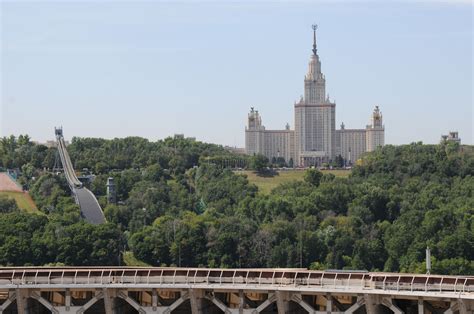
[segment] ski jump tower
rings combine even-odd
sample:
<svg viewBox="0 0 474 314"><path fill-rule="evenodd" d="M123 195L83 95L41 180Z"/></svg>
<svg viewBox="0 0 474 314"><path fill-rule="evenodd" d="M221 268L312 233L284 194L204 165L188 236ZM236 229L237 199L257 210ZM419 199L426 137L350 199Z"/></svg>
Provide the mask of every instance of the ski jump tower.
<svg viewBox="0 0 474 314"><path fill-rule="evenodd" d="M62 128L55 128L55 133L59 155L66 179L71 190L75 198L76 202L80 207L82 217L91 224L98 224L105 223L105 218L102 210L96 198L91 191L84 187L81 181L77 178L68 153L63 135L63 131Z"/></svg>

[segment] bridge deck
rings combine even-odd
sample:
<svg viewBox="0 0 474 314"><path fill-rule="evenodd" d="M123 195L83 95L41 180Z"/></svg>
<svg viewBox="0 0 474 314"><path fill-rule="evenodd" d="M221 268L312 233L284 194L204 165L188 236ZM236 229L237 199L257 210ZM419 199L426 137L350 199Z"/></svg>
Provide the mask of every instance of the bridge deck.
<svg viewBox="0 0 474 314"><path fill-rule="evenodd" d="M456 313L463 314L474 313L474 277L333 271L311 271L304 269L236 269L121 267L14 267L0 269L0 313L11 310L16 306L18 312L23 314L27 310L33 313L40 305L57 314L82 314L88 310L107 314L134 311L143 314L226 313L237 314L276 313L349 314L360 313L375 314L390 311L396 314L413 313Z"/></svg>
<svg viewBox="0 0 474 314"><path fill-rule="evenodd" d="M312 271L300 269L219 269L185 268L113 268L93 267L91 268L0 268L0 288L25 287L58 287L63 288L86 287L121 287L134 288L154 287L187 289L188 288L197 288L221 290L236 289L257 290L278 290L314 292L324 291L346 293L371 293L397 295L411 295L455 298L474 299L474 277L464 276L423 275L390 273L336 272Z"/></svg>

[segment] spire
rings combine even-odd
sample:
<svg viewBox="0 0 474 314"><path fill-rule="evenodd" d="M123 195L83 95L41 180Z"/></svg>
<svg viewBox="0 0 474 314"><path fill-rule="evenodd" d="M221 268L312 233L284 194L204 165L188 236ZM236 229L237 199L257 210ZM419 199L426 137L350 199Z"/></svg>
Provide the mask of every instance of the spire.
<svg viewBox="0 0 474 314"><path fill-rule="evenodd" d="M318 26L316 25L318 24L314 24L312 25L313 33L313 48L312 50L314 55L317 55L316 40L316 31Z"/></svg>
<svg viewBox="0 0 474 314"><path fill-rule="evenodd" d="M312 27L313 31L313 46L312 53L308 65L308 71L305 77L305 90L304 99L306 103L316 103L320 104L325 103L330 101L326 100L325 85L325 80L324 76L321 71L321 63L319 57L317 53L316 36L317 25L313 23Z"/></svg>

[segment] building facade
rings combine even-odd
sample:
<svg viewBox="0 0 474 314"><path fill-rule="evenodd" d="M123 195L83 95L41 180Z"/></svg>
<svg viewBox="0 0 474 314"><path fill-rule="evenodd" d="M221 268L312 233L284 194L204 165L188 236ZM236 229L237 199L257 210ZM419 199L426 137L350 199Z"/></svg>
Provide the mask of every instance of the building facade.
<svg viewBox="0 0 474 314"><path fill-rule="evenodd" d="M266 156L269 160L281 158L284 158L286 162L290 162L290 160L295 160L295 131L290 129L289 124L285 125L285 129L279 130L266 130L262 123L261 117L256 109L252 108L248 116L248 124L246 128L245 149L246 153L250 155L261 154Z"/></svg>
<svg viewBox="0 0 474 314"><path fill-rule="evenodd" d="M317 51L316 32L317 26L313 24L313 47L304 81L304 94L299 101L294 103L294 117L295 129L291 131L288 124L284 130L266 130L262 123L261 115L252 107L248 117L248 124L246 128L246 153L250 155L261 154L270 159L281 157L288 163L303 167L316 166L333 161L337 156L341 156L347 165L353 164L365 151L373 151L378 147L384 145L384 126L382 122L382 114L376 105L369 124L365 129L348 129L342 124L340 130L336 130L335 124L336 118L336 105L326 93L326 81L321 69L321 62Z"/></svg>
<svg viewBox="0 0 474 314"><path fill-rule="evenodd" d="M382 114L380 111L378 106L376 106L371 117L371 122L366 128L366 150L369 152L373 151L380 146L384 146L384 127L382 123Z"/></svg>
<svg viewBox="0 0 474 314"><path fill-rule="evenodd" d="M346 165L350 165L354 163L358 158L359 160L360 155L366 151L366 130L362 129L346 129L344 124L342 122L340 130L336 130L336 149L337 155L341 155L344 160Z"/></svg>
<svg viewBox="0 0 474 314"><path fill-rule="evenodd" d="M252 107L250 112L248 115L248 124L245 131L246 132L245 141L245 150L247 154L252 155L259 154L263 154L264 140L265 127L262 125L262 121L260 116L258 112Z"/></svg>
<svg viewBox="0 0 474 314"><path fill-rule="evenodd" d="M446 135L442 135L441 138L441 142L445 142L447 141L451 142L455 142L459 144L461 144L461 139L457 131L451 131Z"/></svg>

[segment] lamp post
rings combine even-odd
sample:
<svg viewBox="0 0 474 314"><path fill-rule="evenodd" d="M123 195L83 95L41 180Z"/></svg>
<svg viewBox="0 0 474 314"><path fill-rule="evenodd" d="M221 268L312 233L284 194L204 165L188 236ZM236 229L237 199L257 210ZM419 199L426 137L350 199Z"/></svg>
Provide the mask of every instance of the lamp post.
<svg viewBox="0 0 474 314"><path fill-rule="evenodd" d="M427 247L426 250L426 266L427 274L429 275L431 271L431 251L429 247Z"/></svg>
<svg viewBox="0 0 474 314"><path fill-rule="evenodd" d="M143 214L143 226L146 226L146 213L147 209L146 208L142 208Z"/></svg>
<svg viewBox="0 0 474 314"><path fill-rule="evenodd" d="M178 228L180 223L180 222L175 219L173 221L173 236L174 240L172 241L176 242L176 225L178 222ZM181 244L179 240L178 243L178 267L181 267Z"/></svg>

